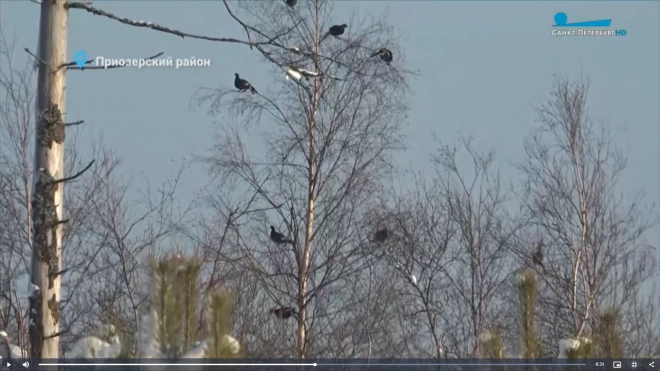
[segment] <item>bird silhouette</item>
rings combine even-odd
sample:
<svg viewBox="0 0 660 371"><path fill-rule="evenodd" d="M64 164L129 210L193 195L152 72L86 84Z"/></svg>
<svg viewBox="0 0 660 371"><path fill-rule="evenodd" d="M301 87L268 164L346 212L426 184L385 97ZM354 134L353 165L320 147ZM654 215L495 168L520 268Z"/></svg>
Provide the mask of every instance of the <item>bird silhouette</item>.
<svg viewBox="0 0 660 371"><path fill-rule="evenodd" d="M538 242L538 244L536 252L532 255L532 259L534 264L544 268L543 261L543 253L542 249L544 244L542 240Z"/></svg>
<svg viewBox="0 0 660 371"><path fill-rule="evenodd" d="M254 95L254 93L258 93L256 89L251 85L251 83L246 80L240 78L238 73L235 73L235 77L234 86L241 91L245 91L250 90Z"/></svg>
<svg viewBox="0 0 660 371"><path fill-rule="evenodd" d="M330 35L337 37L343 34L344 34L345 30L347 27L346 23L341 25L335 25L331 27L330 28L328 32L324 36L321 41L322 41Z"/></svg>
<svg viewBox="0 0 660 371"><path fill-rule="evenodd" d="M297 6L297 0L285 0L286 4L291 7L294 8L296 4Z"/></svg>
<svg viewBox="0 0 660 371"><path fill-rule="evenodd" d="M298 315L297 311L292 307L286 306L288 307L283 307L272 309L271 308L270 313L275 315L277 317L285 320Z"/></svg>
<svg viewBox="0 0 660 371"><path fill-rule="evenodd" d="M274 226L270 226L271 231L270 233L270 237L272 241L278 244L292 243L294 242L290 239L286 238L283 234L277 231L276 230Z"/></svg>
<svg viewBox="0 0 660 371"><path fill-rule="evenodd" d="M370 57L373 57L378 56L389 65L393 60L393 54L389 49L385 48L380 48L377 52L373 53Z"/></svg>
<svg viewBox="0 0 660 371"><path fill-rule="evenodd" d="M389 232L387 228L382 228L375 233L373 238L373 242L381 243L388 239L389 235Z"/></svg>

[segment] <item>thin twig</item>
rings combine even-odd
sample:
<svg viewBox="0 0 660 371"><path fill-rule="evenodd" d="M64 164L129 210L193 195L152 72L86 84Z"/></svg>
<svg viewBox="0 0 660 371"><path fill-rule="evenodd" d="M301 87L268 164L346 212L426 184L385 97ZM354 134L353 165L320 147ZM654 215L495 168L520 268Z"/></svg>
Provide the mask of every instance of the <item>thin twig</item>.
<svg viewBox="0 0 660 371"><path fill-rule="evenodd" d="M80 120L78 121L69 123L65 123L64 125L65 127L76 126L84 123L84 120Z"/></svg>
<svg viewBox="0 0 660 371"><path fill-rule="evenodd" d="M77 66L77 62L71 62L63 64L58 68L60 69L66 67L66 70L91 70L110 69L114 68L127 67L125 64L124 66L118 65L103 66L79 67ZM146 60L151 60L156 58L164 54L164 51L157 54L143 59ZM90 59L83 64L86 65L93 63L95 59Z"/></svg>
<svg viewBox="0 0 660 371"><path fill-rule="evenodd" d="M223 0L224 4L230 16L238 22L244 28L248 38L248 42L252 43L249 31L247 25L245 24L236 17L231 10L226 0ZM252 50L254 45L250 45L250 49Z"/></svg>
<svg viewBox="0 0 660 371"><path fill-rule="evenodd" d="M91 168L91 167L95 162L95 160L92 160L85 168L72 176L63 178L58 180L55 180L53 184L57 184L74 180L79 177L84 173Z"/></svg>
<svg viewBox="0 0 660 371"><path fill-rule="evenodd" d="M25 51L42 65L46 66L46 62L45 62L39 57L31 52L28 48L24 48L24 52Z"/></svg>
<svg viewBox="0 0 660 371"><path fill-rule="evenodd" d="M297 28L302 21L302 19L300 20L286 31L274 37L271 37L259 30L247 24L237 17L231 10L227 2L227 0L223 0L224 4L229 15L238 23L245 29L249 41L251 42L250 34L250 30L267 39L268 41L263 44L279 47L285 49L289 51L295 51L290 47L286 47L275 42L278 39L287 34ZM265 57L273 63L281 67L283 67L276 61L270 57L270 53L266 52L262 47L257 45L257 48L262 54ZM252 50L252 45L250 47Z"/></svg>

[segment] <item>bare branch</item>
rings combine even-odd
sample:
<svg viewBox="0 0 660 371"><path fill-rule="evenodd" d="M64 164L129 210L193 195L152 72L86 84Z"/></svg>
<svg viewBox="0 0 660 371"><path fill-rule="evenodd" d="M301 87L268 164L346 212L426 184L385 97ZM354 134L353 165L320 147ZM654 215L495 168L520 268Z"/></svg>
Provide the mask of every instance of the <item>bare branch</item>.
<svg viewBox="0 0 660 371"><path fill-rule="evenodd" d="M39 57L31 52L28 48L24 48L24 52L25 51L31 56L41 65L46 65L46 63Z"/></svg>
<svg viewBox="0 0 660 371"><path fill-rule="evenodd" d="M84 120L80 120L75 122L69 123L65 123L64 126L67 127L80 125L84 123Z"/></svg>
<svg viewBox="0 0 660 371"><path fill-rule="evenodd" d="M55 180L53 184L60 184L58 183L68 182L76 179L86 172L86 171L90 169L91 167L95 162L95 160L92 160L86 167L77 173L72 176L56 180Z"/></svg>
<svg viewBox="0 0 660 371"><path fill-rule="evenodd" d="M49 339L59 337L63 335L68 333L70 331L70 327L67 327L66 329L59 331L50 335L44 337L44 338Z"/></svg>
<svg viewBox="0 0 660 371"><path fill-rule="evenodd" d="M233 38L222 38L205 36L192 34L163 26L151 22L141 21L136 21L126 18L122 18L110 13L93 7L89 5L77 2L70 2L66 4L66 9L79 9L84 10L95 15L108 18L130 26L145 28L178 36L182 38L187 38L211 41L219 42L236 43L250 46L254 46L270 44L270 42L258 42L254 43Z"/></svg>
<svg viewBox="0 0 660 371"><path fill-rule="evenodd" d="M65 269L58 272L53 273L49 273L49 276L52 277L57 277L62 275L69 271L68 269Z"/></svg>

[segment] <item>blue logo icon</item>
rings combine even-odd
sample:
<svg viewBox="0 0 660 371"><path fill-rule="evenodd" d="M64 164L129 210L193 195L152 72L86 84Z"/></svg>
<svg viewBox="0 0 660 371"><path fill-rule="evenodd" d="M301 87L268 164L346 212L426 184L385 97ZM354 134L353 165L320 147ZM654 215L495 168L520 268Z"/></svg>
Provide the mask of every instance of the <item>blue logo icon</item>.
<svg viewBox="0 0 660 371"><path fill-rule="evenodd" d="M568 16L562 12L558 12L554 17L555 25L554 23L553 27L610 27L612 20L610 19L589 21L577 22L572 23L568 23Z"/></svg>
<svg viewBox="0 0 660 371"><path fill-rule="evenodd" d="M79 51L74 55L74 59L78 67L82 69L85 65L87 61L87 56L85 52L83 51Z"/></svg>

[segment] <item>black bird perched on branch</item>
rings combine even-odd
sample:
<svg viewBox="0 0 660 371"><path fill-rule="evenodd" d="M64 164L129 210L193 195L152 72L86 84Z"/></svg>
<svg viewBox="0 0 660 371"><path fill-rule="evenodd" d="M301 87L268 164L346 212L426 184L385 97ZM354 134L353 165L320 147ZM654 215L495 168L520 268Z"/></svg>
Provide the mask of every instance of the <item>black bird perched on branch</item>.
<svg viewBox="0 0 660 371"><path fill-rule="evenodd" d="M288 307L283 307L272 309L271 308L270 313L275 315L277 317L285 320L298 315L297 311L294 308L286 306Z"/></svg>
<svg viewBox="0 0 660 371"><path fill-rule="evenodd" d="M327 34L323 37L321 41L322 41L330 35L337 37L343 34L344 34L345 30L347 27L346 23L341 25L335 25L331 27L330 28Z"/></svg>
<svg viewBox="0 0 660 371"><path fill-rule="evenodd" d="M293 243L293 241L289 239L288 239L283 235L284 234L277 232L274 226L270 226L271 231L270 233L270 237L272 241L278 244L291 243Z"/></svg>
<svg viewBox="0 0 660 371"><path fill-rule="evenodd" d="M235 79L234 86L241 91L245 91L250 90L254 95L254 93L258 93L256 89L246 80L240 78L238 73L235 73Z"/></svg>
<svg viewBox="0 0 660 371"><path fill-rule="evenodd" d="M542 250L543 246L543 242L541 239L538 244L536 252L532 255L532 259L534 264L544 268L543 261L543 252Z"/></svg>
<svg viewBox="0 0 660 371"><path fill-rule="evenodd" d="M373 53L370 57L373 57L378 56L389 65L393 60L393 54L389 49L385 48L380 48L377 52Z"/></svg>
<svg viewBox="0 0 660 371"><path fill-rule="evenodd" d="M373 238L373 242L381 243L388 239L389 235L389 232L387 228L382 228L375 233Z"/></svg>
<svg viewBox="0 0 660 371"><path fill-rule="evenodd" d="M297 6L297 0L285 0L286 4L291 7L294 8L296 4Z"/></svg>

